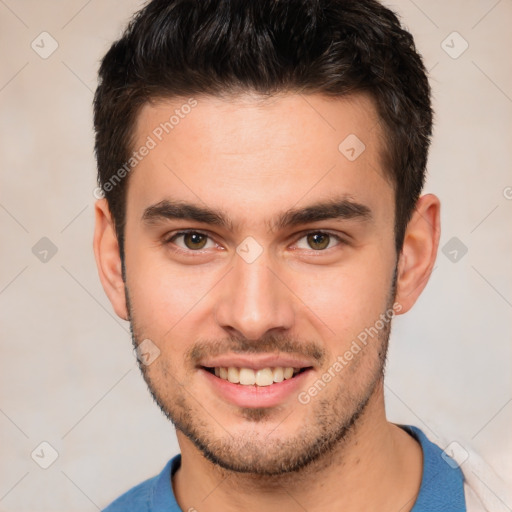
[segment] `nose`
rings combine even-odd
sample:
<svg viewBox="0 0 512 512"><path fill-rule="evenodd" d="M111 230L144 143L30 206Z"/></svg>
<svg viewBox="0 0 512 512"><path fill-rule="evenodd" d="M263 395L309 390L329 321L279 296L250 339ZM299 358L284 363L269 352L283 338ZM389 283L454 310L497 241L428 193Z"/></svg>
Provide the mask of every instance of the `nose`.
<svg viewBox="0 0 512 512"><path fill-rule="evenodd" d="M280 276L277 266L272 264L264 251L255 261L248 263L236 253L234 259L233 268L224 279L215 310L215 317L218 325L234 336L241 336L250 340L260 339L271 331L276 331L271 334L278 334L291 328L294 321L293 295L285 283L284 276Z"/></svg>

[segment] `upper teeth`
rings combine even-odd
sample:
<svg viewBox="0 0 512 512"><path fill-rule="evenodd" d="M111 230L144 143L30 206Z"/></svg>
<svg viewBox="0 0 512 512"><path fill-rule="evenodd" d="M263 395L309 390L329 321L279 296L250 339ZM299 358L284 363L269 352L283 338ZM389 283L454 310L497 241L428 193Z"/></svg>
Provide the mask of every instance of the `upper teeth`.
<svg viewBox="0 0 512 512"><path fill-rule="evenodd" d="M275 382L281 382L285 379L289 379L299 370L292 367L286 367L264 368L259 370L255 370L248 368L226 367L215 367L214 370L216 376L228 381L232 383L236 383L244 385L268 386Z"/></svg>

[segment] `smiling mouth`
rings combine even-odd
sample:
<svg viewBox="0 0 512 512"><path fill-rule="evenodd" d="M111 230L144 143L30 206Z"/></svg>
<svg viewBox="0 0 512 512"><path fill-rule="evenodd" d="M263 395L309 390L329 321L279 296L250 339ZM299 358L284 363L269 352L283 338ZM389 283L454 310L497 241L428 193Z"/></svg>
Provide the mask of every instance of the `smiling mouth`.
<svg viewBox="0 0 512 512"><path fill-rule="evenodd" d="M253 386L260 387L269 386L275 383L279 383L293 378L303 372L312 369L312 367L297 368L291 367L269 367L256 370L250 368L226 367L201 367L205 370L219 378L227 381L233 384L237 384L245 386Z"/></svg>

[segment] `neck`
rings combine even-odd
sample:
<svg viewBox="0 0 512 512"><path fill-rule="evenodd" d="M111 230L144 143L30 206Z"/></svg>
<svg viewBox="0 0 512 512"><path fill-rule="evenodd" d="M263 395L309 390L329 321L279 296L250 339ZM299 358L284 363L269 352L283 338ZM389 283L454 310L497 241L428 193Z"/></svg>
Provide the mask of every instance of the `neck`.
<svg viewBox="0 0 512 512"><path fill-rule="evenodd" d="M310 512L329 510L343 510L347 512L362 510L397 511L410 512L420 488L422 469L422 454L420 445L404 431L386 420L384 407L383 386L381 381L366 408L347 437L339 442L335 449L298 472L272 477L226 471L207 460L188 438L178 431L178 439L182 455L182 465L173 477L174 494L182 510L218 511L229 512L241 509L245 511L286 512L304 509Z"/></svg>

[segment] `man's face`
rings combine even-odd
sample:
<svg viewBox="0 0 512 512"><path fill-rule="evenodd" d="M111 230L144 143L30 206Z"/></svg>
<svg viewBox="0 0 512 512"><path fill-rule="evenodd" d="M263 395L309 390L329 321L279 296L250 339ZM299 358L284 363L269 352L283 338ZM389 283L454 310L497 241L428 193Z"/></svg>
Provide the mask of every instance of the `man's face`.
<svg viewBox="0 0 512 512"><path fill-rule="evenodd" d="M251 96L227 100L198 96L195 108L181 108L188 100L175 99L144 107L138 117L133 148L155 145L132 172L128 185L125 236L126 290L134 342L158 347L159 355L150 365L141 365L147 384L162 409L207 457L226 468L247 472L276 474L297 469L329 449L346 434L379 386L391 323L380 316L392 307L396 255L394 247L394 190L383 173L381 128L372 102L364 96L339 99L288 94L264 103ZM157 129L178 109L181 114L167 134ZM186 204L219 214L197 216ZM283 215L289 211L308 212L312 215ZM336 207L322 210L315 207L330 203ZM352 358L343 355L351 350Z"/></svg>

